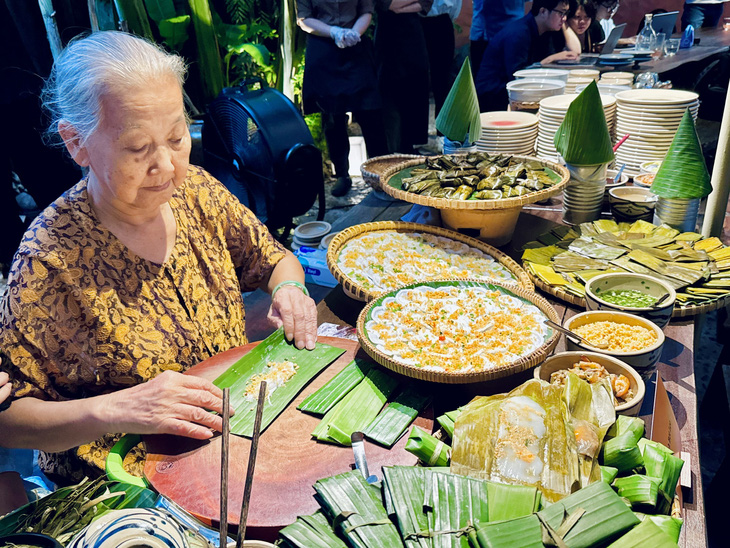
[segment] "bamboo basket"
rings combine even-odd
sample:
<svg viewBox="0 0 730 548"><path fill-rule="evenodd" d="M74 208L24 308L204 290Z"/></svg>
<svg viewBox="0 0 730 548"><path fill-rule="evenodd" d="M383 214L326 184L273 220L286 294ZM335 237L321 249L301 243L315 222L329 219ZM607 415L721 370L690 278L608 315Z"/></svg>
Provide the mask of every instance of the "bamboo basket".
<svg viewBox="0 0 730 548"><path fill-rule="evenodd" d="M439 372L427 370L400 361L384 354L372 344L365 330L365 324L369 318L371 311L385 299L404 289L424 285L436 286L454 284L498 287L502 290L534 305L554 322L560 322L557 312L546 299L533 292L513 285L492 283L488 284L477 280L469 279L441 280L408 285L384 295L370 302L359 314L357 322L357 332L360 345L373 360L390 370L402 375L424 381L446 384L461 384L476 383L495 380L528 370L542 363L553 351L557 345L560 335L557 331L549 330L547 339L539 348L511 363L481 371L471 372Z"/></svg>
<svg viewBox="0 0 730 548"><path fill-rule="evenodd" d="M362 163L360 168L364 181L372 188L378 191L382 191L381 175L394 166L408 160L423 158L417 155L403 154L390 154L371 158Z"/></svg>
<svg viewBox="0 0 730 548"><path fill-rule="evenodd" d="M351 240L356 237L369 232L392 230L403 233L421 232L448 238L463 243L480 250L493 258L507 269L517 278L515 283L524 289L534 292L534 286L528 274L517 262L501 251L481 241L454 231L429 225L396 221L382 221L360 224L346 229L337 234L330 244L327 255L327 264L330 271L338 282L340 282L346 294L356 300L367 302L382 295L384 292L369 291L347 276L340 268L337 263L338 256L343 247Z"/></svg>
<svg viewBox="0 0 730 548"><path fill-rule="evenodd" d="M562 178L560 182L544 189L521 196L495 200L455 200L425 196L405 191L400 188L400 180L393 181L394 177L403 170L423 164L424 160L420 158L405 161L386 170L381 177L383 191L390 196L408 202L436 208L440 210L443 223L449 228L456 230L463 229L479 230L479 239L495 246L504 245L511 240L522 206L544 200L562 191L570 179L569 171L564 167L553 162L532 157L515 155L514 159L535 162L554 171Z"/></svg>

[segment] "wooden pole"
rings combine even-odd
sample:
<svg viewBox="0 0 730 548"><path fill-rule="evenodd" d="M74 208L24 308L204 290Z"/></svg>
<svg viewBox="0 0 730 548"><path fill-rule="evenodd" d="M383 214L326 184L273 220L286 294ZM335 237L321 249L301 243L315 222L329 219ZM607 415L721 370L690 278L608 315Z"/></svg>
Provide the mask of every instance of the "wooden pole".
<svg viewBox="0 0 730 548"><path fill-rule="evenodd" d="M38 0L39 5L53 58L56 59L63 49L63 45L60 36L55 18L56 13L51 0Z"/></svg>
<svg viewBox="0 0 730 548"><path fill-rule="evenodd" d="M721 235L730 192L730 93L726 93L726 99L720 129L715 159L713 166L711 179L712 191L708 197L701 233L706 237Z"/></svg>

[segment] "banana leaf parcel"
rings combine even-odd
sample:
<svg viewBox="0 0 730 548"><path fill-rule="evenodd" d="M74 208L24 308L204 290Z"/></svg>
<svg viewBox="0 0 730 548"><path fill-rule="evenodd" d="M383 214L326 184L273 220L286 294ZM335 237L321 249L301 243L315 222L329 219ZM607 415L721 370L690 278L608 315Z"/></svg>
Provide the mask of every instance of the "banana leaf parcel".
<svg viewBox="0 0 730 548"><path fill-rule="evenodd" d="M230 418L230 433L247 437L252 437L259 383L266 379L268 388L261 425L261 432L273 421L311 380L346 350L317 342L315 350L298 349L285 339L283 327L273 333L214 380L214 384L220 388L231 387L231 405L237 412Z"/></svg>

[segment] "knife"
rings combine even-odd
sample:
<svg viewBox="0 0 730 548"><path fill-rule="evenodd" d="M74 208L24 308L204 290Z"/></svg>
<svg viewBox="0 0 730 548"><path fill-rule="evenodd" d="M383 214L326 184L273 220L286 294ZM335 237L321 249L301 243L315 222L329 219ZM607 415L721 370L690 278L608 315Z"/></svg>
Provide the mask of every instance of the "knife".
<svg viewBox="0 0 730 548"><path fill-rule="evenodd" d="M364 436L362 432L353 432L351 435L351 442L354 455L356 469L360 470L361 473L368 483L373 483L378 481L377 476L369 474L367 462L365 454L364 440Z"/></svg>

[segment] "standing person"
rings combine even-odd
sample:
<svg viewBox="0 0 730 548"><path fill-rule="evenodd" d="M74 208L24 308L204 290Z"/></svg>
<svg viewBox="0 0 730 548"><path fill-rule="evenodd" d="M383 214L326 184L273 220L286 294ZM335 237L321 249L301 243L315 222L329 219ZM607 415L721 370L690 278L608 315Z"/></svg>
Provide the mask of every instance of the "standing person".
<svg viewBox="0 0 730 548"><path fill-rule="evenodd" d="M554 51L550 46L551 41L545 39L547 33L560 33L564 30L569 6L567 0L534 0L530 13L505 27L489 44L483 58L475 83L481 111L505 110L508 105L508 97L506 87L507 82L513 79L514 72L536 62L547 64L563 59L575 59L578 54L574 51Z"/></svg>
<svg viewBox="0 0 730 548"><path fill-rule="evenodd" d="M435 115L437 116L453 84L454 78L452 68L455 52L455 39L453 22L460 13L462 5L462 0L434 0L432 7L426 16L421 18L428 53L430 88L434 96L435 108Z"/></svg>
<svg viewBox="0 0 730 548"><path fill-rule="evenodd" d="M573 31L577 37L581 47L581 52L590 53L597 51L597 47L604 39L602 27L595 19L596 15L596 6L592 0L570 0L567 24Z"/></svg>
<svg viewBox="0 0 730 548"><path fill-rule="evenodd" d="M434 0L376 0L377 22L374 38L378 84L383 102L386 133L389 151L413 154L414 148L428 143L429 104L429 63L427 46L420 15L426 15L430 10Z"/></svg>
<svg viewBox="0 0 730 548"><path fill-rule="evenodd" d="M473 73L476 77L480 66L482 58L490 39L494 37L504 26L525 16L525 0L473 0L473 7L472 24L470 30L470 51L469 55Z"/></svg>
<svg viewBox="0 0 730 548"><path fill-rule="evenodd" d="M304 274L298 259L275 240L263 224L220 183L201 168L189 165L191 142L183 101L184 61L141 38L115 31L101 31L71 42L57 58L43 94L51 116L51 131L57 134L76 163L88 169L88 174L37 216L22 239L9 273L7 290L0 304L0 346L10 360L1 364L12 380L11 406L0 414L0 443L4 447L41 449L41 469L54 481L67 484L103 474L106 457L121 434L171 434L206 440L221 430L222 391L208 380L181 374L202 360L247 343L242 292L260 288L271 294L270 318L298 348L315 348L318 312L304 285ZM143 451L133 451L130 472L140 475L144 462Z"/></svg>
<svg viewBox="0 0 730 548"><path fill-rule="evenodd" d="M349 138L347 132L347 112L352 112L362 130L368 154L373 157L388 153L380 96L377 89L375 66L371 41L365 34L371 22L374 9L373 0L297 0L297 23L308 34L306 50L304 80L302 89L304 114L321 112L323 129L337 181L331 192L333 196L344 196L351 188L352 182L349 176Z"/></svg>
<svg viewBox="0 0 730 548"><path fill-rule="evenodd" d="M701 28L716 27L722 17L724 10L724 3L729 0L685 0L681 21L682 32L688 25L692 25L695 30Z"/></svg>

